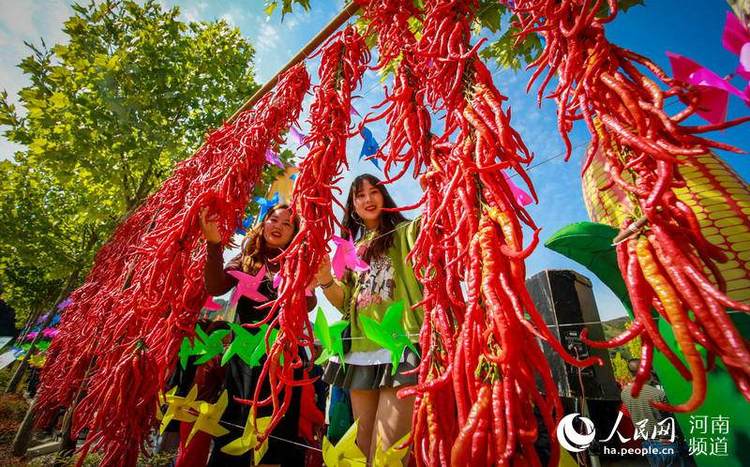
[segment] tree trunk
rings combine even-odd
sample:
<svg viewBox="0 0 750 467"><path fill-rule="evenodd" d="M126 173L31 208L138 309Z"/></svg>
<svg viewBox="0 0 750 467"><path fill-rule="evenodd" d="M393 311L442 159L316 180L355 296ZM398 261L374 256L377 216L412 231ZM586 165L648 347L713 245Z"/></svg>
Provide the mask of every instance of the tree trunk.
<svg viewBox="0 0 750 467"><path fill-rule="evenodd" d="M6 394L15 392L20 381L29 365L29 360L38 342L44 336L40 331L35 337L19 366L17 367L6 388ZM70 289L77 280L82 268L80 265L70 275L65 285L61 290L55 302L54 307L50 310L42 328L43 329L49 326L55 315L55 308L66 296L69 293Z"/></svg>
<svg viewBox="0 0 750 467"><path fill-rule="evenodd" d="M41 314L43 310L43 306L37 306L37 308L32 311L29 315L24 326L19 333L16 340L19 343L23 341L30 330L33 326L33 323L38 319Z"/></svg>
<svg viewBox="0 0 750 467"><path fill-rule="evenodd" d="M71 464L66 460L74 455L77 444L77 438L73 439L71 433L74 413L84 394L84 384L79 389L71 405L66 412L63 418L61 429L61 444L54 467L62 467ZM92 360L89 365L84 375L83 381L87 380L93 367L94 360Z"/></svg>
<svg viewBox="0 0 750 467"><path fill-rule="evenodd" d="M13 441L12 447L12 451L15 456L24 456L27 450L33 430L35 402L33 402L27 411L22 422L19 427ZM11 393L15 391L28 365L28 360L42 333L40 332L35 338L23 360L14 373L6 389L6 393ZM82 268L80 266L72 272L55 302L55 306L68 294L69 290L77 280ZM55 307L50 311L43 327L47 327L51 322L54 316Z"/></svg>
<svg viewBox="0 0 750 467"><path fill-rule="evenodd" d="M28 448L28 445L31 437L34 420L34 402L32 402L21 423L13 440L11 448L12 454L17 457L25 455Z"/></svg>

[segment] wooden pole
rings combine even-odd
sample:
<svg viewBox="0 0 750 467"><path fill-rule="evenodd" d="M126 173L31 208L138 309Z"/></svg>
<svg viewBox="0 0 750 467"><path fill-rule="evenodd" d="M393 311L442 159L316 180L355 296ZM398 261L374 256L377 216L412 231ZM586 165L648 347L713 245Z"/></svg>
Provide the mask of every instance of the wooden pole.
<svg viewBox="0 0 750 467"><path fill-rule="evenodd" d="M357 12L359 7L353 2L349 2L344 8L285 65L241 106L226 122L232 122L244 111L250 108L276 85L281 75L290 68L302 61L327 39L342 25L347 21Z"/></svg>

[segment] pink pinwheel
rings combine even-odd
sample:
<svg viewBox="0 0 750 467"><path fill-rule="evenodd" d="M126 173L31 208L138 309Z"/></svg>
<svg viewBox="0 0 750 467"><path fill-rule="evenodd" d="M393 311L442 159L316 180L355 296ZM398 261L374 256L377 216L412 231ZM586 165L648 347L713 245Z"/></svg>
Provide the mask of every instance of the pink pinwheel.
<svg viewBox="0 0 750 467"><path fill-rule="evenodd" d="M503 173L504 177L517 203L523 206L530 205L533 201L532 197L521 188L515 184L509 176L504 172Z"/></svg>
<svg viewBox="0 0 750 467"><path fill-rule="evenodd" d="M263 265L256 275L247 274L237 270L229 271L227 272L238 280L236 288L230 299L230 306L235 306L242 295L257 302L264 302L269 299L257 291L266 273L266 269Z"/></svg>
<svg viewBox="0 0 750 467"><path fill-rule="evenodd" d="M43 337L49 339L53 339L59 334L59 330L55 328L47 328L43 330Z"/></svg>
<svg viewBox="0 0 750 467"><path fill-rule="evenodd" d="M692 85L697 89L699 99L697 113L711 123L722 123L726 118L729 92L745 100L748 99L745 95L727 81L708 69L688 58L674 53L666 52L671 63L675 79Z"/></svg>
<svg viewBox="0 0 750 467"><path fill-rule="evenodd" d="M739 20L732 12L727 12L725 26L722 37L722 43L724 47L731 52L739 56L739 64L736 72L745 79L750 79L750 31Z"/></svg>
<svg viewBox="0 0 750 467"><path fill-rule="evenodd" d="M278 154L269 148L267 148L265 155L265 160L269 163L275 165L283 170L284 166L284 165L279 158Z"/></svg>
<svg viewBox="0 0 750 467"><path fill-rule="evenodd" d="M25 340L29 341L33 341L36 337L38 334L38 332L36 331L31 331L26 335Z"/></svg>
<svg viewBox="0 0 750 467"><path fill-rule="evenodd" d="M223 306L222 305L215 302L212 297L209 296L206 300L203 306L204 309L211 311L215 311L222 310Z"/></svg>
<svg viewBox="0 0 750 467"><path fill-rule="evenodd" d="M282 279L280 274L278 272L274 275L272 283L274 288L277 289L279 288ZM306 296L313 296L313 292L310 288L306 288L305 292Z"/></svg>
<svg viewBox="0 0 750 467"><path fill-rule="evenodd" d="M335 235L331 238L337 246L336 250L332 259L332 264L336 278L340 280L344 275L346 268L358 272L363 272L369 270L369 265L358 257L354 243L351 239L344 239Z"/></svg>

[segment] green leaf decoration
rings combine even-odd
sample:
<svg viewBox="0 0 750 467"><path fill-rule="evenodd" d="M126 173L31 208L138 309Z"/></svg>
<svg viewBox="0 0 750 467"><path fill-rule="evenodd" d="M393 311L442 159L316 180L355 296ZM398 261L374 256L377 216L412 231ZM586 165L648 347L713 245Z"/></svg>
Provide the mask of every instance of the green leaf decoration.
<svg viewBox="0 0 750 467"><path fill-rule="evenodd" d="M331 356L337 355L342 366L344 366L344 354L342 336L343 331L349 326L349 321L341 320L329 325L323 309L318 306L317 314L313 329L315 337L318 339L323 349L319 357L315 360L315 364L322 364L329 360Z"/></svg>
<svg viewBox="0 0 750 467"><path fill-rule="evenodd" d="M388 307L384 316L380 323L369 317L362 316L361 320L365 336L372 341L391 352L392 362L392 375L396 374L399 363L404 351L408 346L414 353L419 354L416 348L407 335L403 327L403 318L404 306L403 301L397 301Z"/></svg>
<svg viewBox="0 0 750 467"><path fill-rule="evenodd" d="M629 296L618 265L615 249L611 244L618 232L616 228L603 224L588 222L578 222L567 226L557 232L544 243L546 247L575 261L587 268L599 278L605 285L609 287L628 309L630 308Z"/></svg>

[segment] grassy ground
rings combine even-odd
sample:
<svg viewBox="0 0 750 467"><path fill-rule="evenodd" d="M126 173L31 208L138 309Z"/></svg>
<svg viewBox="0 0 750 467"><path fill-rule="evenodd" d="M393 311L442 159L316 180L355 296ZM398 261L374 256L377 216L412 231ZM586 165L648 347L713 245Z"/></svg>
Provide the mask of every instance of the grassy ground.
<svg viewBox="0 0 750 467"><path fill-rule="evenodd" d="M14 370L15 366L0 370L0 466L5 467L27 466L32 467L44 467L52 465L59 460L53 455L43 456L31 459L14 457L11 453L11 446L17 430L29 406L27 400L21 395L26 385L25 380L20 384L18 394L4 394L5 388ZM169 465L172 456L156 455L150 458L141 458L138 463L138 467L163 467ZM95 467L99 465L99 456L91 453L82 464L87 467ZM67 466L73 466L78 459L74 457L63 460L61 464Z"/></svg>

